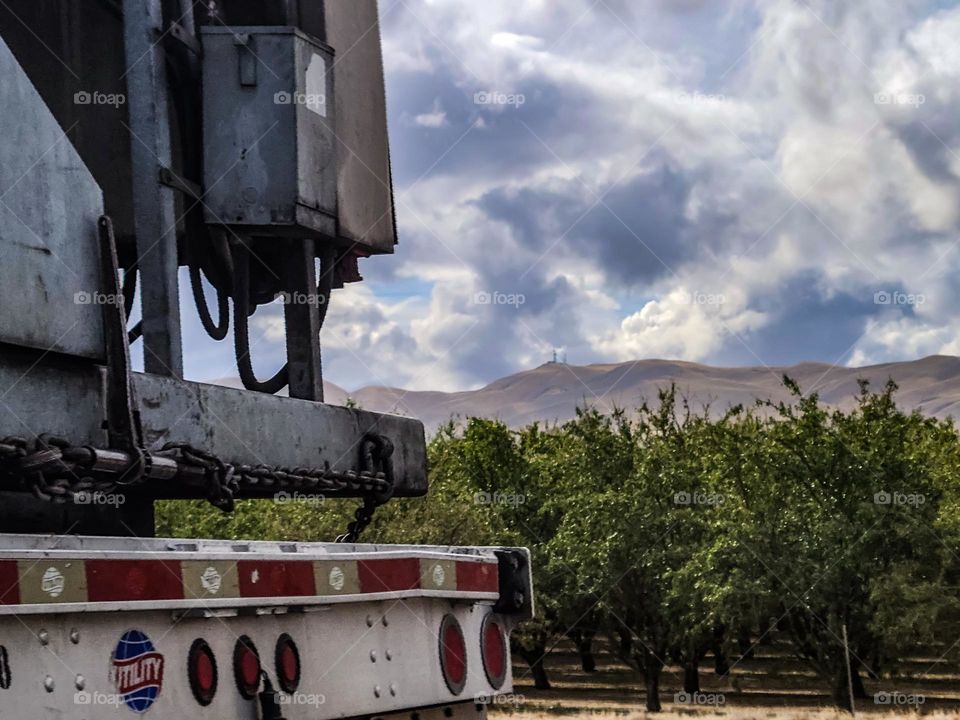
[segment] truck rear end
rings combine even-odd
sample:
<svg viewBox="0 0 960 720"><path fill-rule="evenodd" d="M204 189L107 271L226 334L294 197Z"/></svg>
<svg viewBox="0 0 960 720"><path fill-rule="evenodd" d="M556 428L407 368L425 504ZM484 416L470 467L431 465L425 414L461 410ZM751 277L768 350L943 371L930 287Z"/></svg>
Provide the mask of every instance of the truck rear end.
<svg viewBox="0 0 960 720"><path fill-rule="evenodd" d="M392 253L397 242L377 0L89 0L10 0L0 3L0 409L0 718L95 720L148 713L157 719L475 718L497 695L511 692L510 633L534 611L528 552L514 548L363 545L359 542L376 509L393 498L417 498L428 492L424 427L418 420L325 403L320 340L330 303L345 284L359 281L363 258ZM204 500L228 514L239 499L273 499L279 495L357 499L356 518L335 544L154 538L154 503L159 500ZM231 337L240 389L186 380L180 317L181 281L187 281L202 327L215 342ZM282 305L285 361L270 378L257 377L251 357L251 317L275 302Z"/></svg>
<svg viewBox="0 0 960 720"><path fill-rule="evenodd" d="M311 718L412 716L483 717L486 702L512 690L509 633L531 612L527 553L512 549L110 538L21 536L0 537L0 697L7 717L101 718L148 712L155 718Z"/></svg>

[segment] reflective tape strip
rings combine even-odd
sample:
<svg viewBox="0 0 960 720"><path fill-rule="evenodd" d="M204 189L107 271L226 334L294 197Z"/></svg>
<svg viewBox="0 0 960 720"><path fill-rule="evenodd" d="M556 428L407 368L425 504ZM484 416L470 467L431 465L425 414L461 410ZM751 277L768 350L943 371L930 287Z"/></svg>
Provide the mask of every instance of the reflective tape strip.
<svg viewBox="0 0 960 720"><path fill-rule="evenodd" d="M83 560L45 560L41 561L23 560L18 561L19 577L19 591L21 604L58 603L80 603L87 602L87 584Z"/></svg>
<svg viewBox="0 0 960 720"><path fill-rule="evenodd" d="M0 560L0 606L78 603L122 603L234 599L313 598L418 591L487 594L498 594L498 565L494 562L471 562L445 558L392 557L354 560L278 560L122 559L56 559L38 558Z"/></svg>
<svg viewBox="0 0 960 720"><path fill-rule="evenodd" d="M230 561L183 561L181 565L181 570L185 599L207 600L211 599L234 598L240 598L239 578L237 572L237 563Z"/></svg>
<svg viewBox="0 0 960 720"><path fill-rule="evenodd" d="M361 593L358 574L357 563L353 561L319 561L314 563L315 583L317 595L323 596L328 595L352 595Z"/></svg>
<svg viewBox="0 0 960 720"><path fill-rule="evenodd" d="M0 562L0 605L17 605L21 604L19 589L19 573L17 560L4 560Z"/></svg>
<svg viewBox="0 0 960 720"><path fill-rule="evenodd" d="M461 591L470 592L499 593L499 573L497 564L458 561L456 570L457 580L457 589Z"/></svg>
<svg viewBox="0 0 960 720"><path fill-rule="evenodd" d="M415 558L403 558L401 559L374 559L358 561L358 573L361 593L401 592L420 588L420 561Z"/></svg>
<svg viewBox="0 0 960 720"><path fill-rule="evenodd" d="M256 597L303 597L316 595L313 564L308 561L238 561L237 566L240 596L245 598Z"/></svg>
<svg viewBox="0 0 960 720"><path fill-rule="evenodd" d="M438 590L457 591L457 579L456 560L435 560L421 559L420 563L421 571L421 587L426 590Z"/></svg>
<svg viewBox="0 0 960 720"><path fill-rule="evenodd" d="M91 560L85 562L88 598L89 602L108 602L172 600L184 599L184 591L180 563L176 561L152 560Z"/></svg>

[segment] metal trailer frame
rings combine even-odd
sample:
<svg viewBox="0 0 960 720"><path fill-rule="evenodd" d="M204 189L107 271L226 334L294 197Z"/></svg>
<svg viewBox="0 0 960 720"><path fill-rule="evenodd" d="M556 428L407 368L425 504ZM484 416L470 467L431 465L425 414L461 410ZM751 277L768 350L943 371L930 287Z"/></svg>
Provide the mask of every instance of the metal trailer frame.
<svg viewBox="0 0 960 720"><path fill-rule="evenodd" d="M532 613L528 551L519 549L212 541L198 540L20 536L0 535L0 703L16 717L35 716L37 708L64 720L128 716L128 708L158 718L256 719L262 695L246 697L230 669L239 643L249 642L259 655L263 676L259 690L275 700L287 720L396 716L431 708L423 717L483 718L485 704L513 690L507 638L514 627ZM121 640L136 636L147 645L139 655L148 659L156 692L145 701L137 688L116 676L116 667L134 661L121 652ZM215 690L209 701L201 702L188 665L193 647L201 640L214 658ZM460 628L466 666L461 684L452 685L443 668L447 624ZM282 639L293 641L299 667L296 687L272 694L283 683L272 652ZM491 678L486 639L490 622L500 635L505 654L501 677ZM521 608L512 603L519 586L526 597ZM298 595L275 595L280 588L299 588ZM183 597L171 597L179 587Z"/></svg>

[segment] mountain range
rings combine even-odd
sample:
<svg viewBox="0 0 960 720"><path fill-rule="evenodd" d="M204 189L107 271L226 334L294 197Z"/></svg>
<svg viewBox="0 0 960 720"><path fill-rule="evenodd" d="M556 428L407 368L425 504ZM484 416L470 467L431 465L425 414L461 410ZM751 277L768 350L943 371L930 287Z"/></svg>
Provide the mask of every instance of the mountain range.
<svg viewBox="0 0 960 720"><path fill-rule="evenodd" d="M656 403L658 391L673 383L695 408L709 407L711 412L719 415L735 404L752 405L757 399L778 401L787 399L789 395L782 382L784 374L795 380L806 393L817 391L824 403L841 408L853 407L858 390L858 380L865 379L878 391L891 378L900 386L896 397L901 407L941 418L960 415L960 357L932 356L920 360L852 368L812 362L786 367L715 367L687 362L650 359L624 363L578 366L561 363L550 363L497 380L479 389L456 392L424 391L372 386L351 392L326 382L326 401L340 406L351 401L365 409L420 418L430 433L451 418L483 417L499 419L516 428L535 421L550 423L570 419L578 407L591 406L608 412L614 408L633 410L646 401ZM214 383L237 387L240 381L229 377Z"/></svg>

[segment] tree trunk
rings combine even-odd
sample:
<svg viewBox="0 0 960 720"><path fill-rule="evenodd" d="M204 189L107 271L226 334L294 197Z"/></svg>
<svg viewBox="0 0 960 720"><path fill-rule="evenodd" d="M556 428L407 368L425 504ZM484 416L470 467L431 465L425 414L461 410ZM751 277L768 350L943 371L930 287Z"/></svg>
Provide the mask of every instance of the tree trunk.
<svg viewBox="0 0 960 720"><path fill-rule="evenodd" d="M546 653L546 644L542 643L530 649L522 647L515 647L514 652L522 658L529 665L535 688L539 690L546 690L551 689L551 686L544 662Z"/></svg>
<svg viewBox="0 0 960 720"><path fill-rule="evenodd" d="M658 712L662 710L662 706L660 700L660 689L659 691L661 669L660 664L654 660L648 667L644 674L646 693L646 709L650 712Z"/></svg>
<svg viewBox="0 0 960 720"><path fill-rule="evenodd" d="M850 712L852 709L852 705L850 699L848 680L845 667L842 667L839 672L835 673L831 695L833 702L837 708Z"/></svg>
<svg viewBox="0 0 960 720"><path fill-rule="evenodd" d="M596 671L596 661L593 652L594 631L577 631L574 636L574 640L580 659L582 671L586 673L592 673Z"/></svg>
<svg viewBox="0 0 960 720"><path fill-rule="evenodd" d="M867 699L870 697L867 692L860 674L860 665L859 661L854 661L851 668L852 672L852 680L854 695L855 699Z"/></svg>
<svg viewBox="0 0 960 720"><path fill-rule="evenodd" d="M724 650L723 643L726 632L725 626L716 626L713 631L712 649L715 661L715 673L719 676L726 676L730 671L730 666Z"/></svg>
<svg viewBox="0 0 960 720"><path fill-rule="evenodd" d="M738 645L742 659L753 659L755 653L754 646L751 640L750 627L739 628L737 640Z"/></svg>
<svg viewBox="0 0 960 720"><path fill-rule="evenodd" d="M534 681L535 688L539 690L548 690L552 688L545 667L543 654L539 654L530 665L531 670Z"/></svg>
<svg viewBox="0 0 960 720"><path fill-rule="evenodd" d="M685 693L693 694L701 692L699 672L699 662L696 660L689 660L684 666L683 688Z"/></svg>

